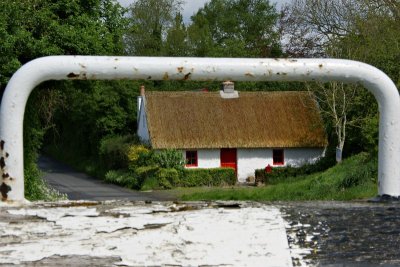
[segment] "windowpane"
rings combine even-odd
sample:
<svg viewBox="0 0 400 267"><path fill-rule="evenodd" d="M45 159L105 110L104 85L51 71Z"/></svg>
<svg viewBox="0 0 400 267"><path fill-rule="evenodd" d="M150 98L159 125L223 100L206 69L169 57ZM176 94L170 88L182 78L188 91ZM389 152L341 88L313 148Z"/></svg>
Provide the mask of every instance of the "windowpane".
<svg viewBox="0 0 400 267"><path fill-rule="evenodd" d="M198 165L197 151L186 151L186 166L193 166L193 167Z"/></svg>
<svg viewBox="0 0 400 267"><path fill-rule="evenodd" d="M273 164L276 165L284 165L284 153L283 149L274 149L273 152Z"/></svg>

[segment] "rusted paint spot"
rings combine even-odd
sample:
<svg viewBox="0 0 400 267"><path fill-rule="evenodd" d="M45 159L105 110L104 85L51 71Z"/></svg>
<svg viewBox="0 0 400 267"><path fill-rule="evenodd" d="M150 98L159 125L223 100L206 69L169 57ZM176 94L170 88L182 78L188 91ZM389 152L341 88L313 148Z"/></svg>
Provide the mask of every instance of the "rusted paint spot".
<svg viewBox="0 0 400 267"><path fill-rule="evenodd" d="M319 68L323 68L323 64L319 64Z"/></svg>
<svg viewBox="0 0 400 267"><path fill-rule="evenodd" d="M7 159L9 157L9 153L7 153L5 155Z"/></svg>
<svg viewBox="0 0 400 267"><path fill-rule="evenodd" d="M79 74L76 74L72 72L68 74L67 77L70 78L78 78L79 76Z"/></svg>
<svg viewBox="0 0 400 267"><path fill-rule="evenodd" d="M184 77L184 80L188 80L190 78L191 72L187 73Z"/></svg>
<svg viewBox="0 0 400 267"><path fill-rule="evenodd" d="M168 72L165 72L163 76L163 80L168 80L169 79L169 75Z"/></svg>
<svg viewBox="0 0 400 267"><path fill-rule="evenodd" d="M120 59L116 58L113 60L117 61Z"/></svg>
<svg viewBox="0 0 400 267"><path fill-rule="evenodd" d="M5 141L3 140L1 140L0 143L0 149L3 150L4 150Z"/></svg>
<svg viewBox="0 0 400 267"><path fill-rule="evenodd" d="M152 76L148 76L147 79L150 80L152 79Z"/></svg>
<svg viewBox="0 0 400 267"><path fill-rule="evenodd" d="M9 176L9 174L7 173L3 173L2 176L3 179L7 179Z"/></svg>
<svg viewBox="0 0 400 267"><path fill-rule="evenodd" d="M5 162L5 158L3 157L1 157L0 162L0 168L3 169L4 169L5 165L6 165Z"/></svg>
<svg viewBox="0 0 400 267"><path fill-rule="evenodd" d="M245 73L245 76L251 77L255 77L252 73L248 72L249 73Z"/></svg>
<svg viewBox="0 0 400 267"><path fill-rule="evenodd" d="M2 200L4 201L7 200L8 196L8 192L11 191L11 187L3 182L0 187L0 191L2 196Z"/></svg>
<svg viewBox="0 0 400 267"><path fill-rule="evenodd" d="M179 73L183 73L184 67L178 67L177 69Z"/></svg>

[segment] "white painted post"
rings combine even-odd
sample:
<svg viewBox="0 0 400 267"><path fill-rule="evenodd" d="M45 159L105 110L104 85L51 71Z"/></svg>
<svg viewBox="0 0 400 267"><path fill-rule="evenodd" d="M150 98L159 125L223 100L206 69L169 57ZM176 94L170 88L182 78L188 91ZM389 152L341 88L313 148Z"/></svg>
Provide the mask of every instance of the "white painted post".
<svg viewBox="0 0 400 267"><path fill-rule="evenodd" d="M396 86L383 72L369 65L360 62L332 59L283 59L209 58L174 58L152 57L111 57L89 56L51 56L34 60L21 67L13 76L7 86L2 101L0 113L0 149L2 182L0 186L3 201L24 201L23 144L23 120L26 103L31 92L39 83L48 80L65 80L69 79L90 80L138 79L161 80L182 80L223 81L227 80L238 81L309 81L316 80L324 82L333 81L339 81L349 83L360 83L373 93L379 104L380 117L379 134L379 165L378 169L379 195L400 196L400 122L399 114L400 108L400 98Z"/></svg>

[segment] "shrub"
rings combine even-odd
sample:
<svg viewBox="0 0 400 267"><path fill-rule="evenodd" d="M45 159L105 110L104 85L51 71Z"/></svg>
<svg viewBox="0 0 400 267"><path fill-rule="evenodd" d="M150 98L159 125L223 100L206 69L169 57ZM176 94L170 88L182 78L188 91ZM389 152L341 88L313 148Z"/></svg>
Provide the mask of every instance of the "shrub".
<svg viewBox="0 0 400 267"><path fill-rule="evenodd" d="M182 176L180 185L184 187L205 186L213 186L230 185L234 185L236 182L236 177L234 169L228 168L215 168L213 169L184 169L183 174L183 178Z"/></svg>
<svg viewBox="0 0 400 267"><path fill-rule="evenodd" d="M139 181L137 177L134 173L122 169L120 170L111 170L106 173L105 176L104 180L107 182L116 184L124 186L133 189L138 189L140 188Z"/></svg>
<svg viewBox="0 0 400 267"><path fill-rule="evenodd" d="M369 182L376 182L378 176L377 167L376 169L377 163L377 158L372 159L365 153L360 153L359 155L361 163L355 168L350 169L342 179L337 182L337 188L342 190L360 185Z"/></svg>
<svg viewBox="0 0 400 267"><path fill-rule="evenodd" d="M237 178L235 174L235 170L232 168L216 168L212 169L209 169L209 171L211 176L212 186L228 185L232 185L236 184Z"/></svg>
<svg viewBox="0 0 400 267"><path fill-rule="evenodd" d="M101 140L99 150L100 160L105 168L110 169L118 169L127 168L129 160L128 161L127 153L129 146L133 143L137 143L137 138L131 135L127 135L123 136L112 136L106 137Z"/></svg>
<svg viewBox="0 0 400 267"><path fill-rule="evenodd" d="M156 176L160 187L164 189L170 189L174 187L179 186L180 182L179 172L175 169L171 168L168 169L162 168L157 171Z"/></svg>
<svg viewBox="0 0 400 267"><path fill-rule="evenodd" d="M160 185L158 180L157 177L153 176L150 176L144 179L141 189L142 190L144 191L156 189L160 189Z"/></svg>
<svg viewBox="0 0 400 267"><path fill-rule="evenodd" d="M206 186L211 186L212 182L211 181L212 177L211 177L209 169L185 169L183 172L183 176L181 180L181 186L185 187Z"/></svg>
<svg viewBox="0 0 400 267"><path fill-rule="evenodd" d="M130 169L134 169L137 166L146 165L144 164L147 160L145 159L149 158L151 153L150 150L143 145L129 145L127 149L126 155L128 160L128 164Z"/></svg>
<svg viewBox="0 0 400 267"><path fill-rule="evenodd" d="M256 185L261 184L267 184L268 182L268 176L264 169L256 169L255 172L255 183Z"/></svg>
<svg viewBox="0 0 400 267"><path fill-rule="evenodd" d="M67 195L59 192L50 186L43 180L41 171L38 169L37 165L32 163L28 163L24 170L24 174L25 182L24 180L25 191L25 195L28 200L33 201L39 200L50 201L54 201L63 200L67 199Z"/></svg>
<svg viewBox="0 0 400 267"><path fill-rule="evenodd" d="M143 186L146 181L146 180L150 179L154 179L153 178L157 180L156 175L155 175L159 169L157 166L140 166L142 167L137 167L134 172L136 175L138 179L138 182L139 188L143 189Z"/></svg>
<svg viewBox="0 0 400 267"><path fill-rule="evenodd" d="M256 183L259 182L266 184L275 184L279 183L283 181L289 177L294 177L308 175L314 173L323 171L335 165L335 158L326 156L320 159L315 163L308 163L303 165L299 167L288 166L284 167L273 167L271 173L265 173L265 169L259 169L255 170L255 177Z"/></svg>
<svg viewBox="0 0 400 267"><path fill-rule="evenodd" d="M180 170L178 169L183 169L185 164L182 153L180 151L172 149L166 149L168 150L164 150L154 153L152 158L154 163L160 167L160 168L164 168L168 169L173 168Z"/></svg>

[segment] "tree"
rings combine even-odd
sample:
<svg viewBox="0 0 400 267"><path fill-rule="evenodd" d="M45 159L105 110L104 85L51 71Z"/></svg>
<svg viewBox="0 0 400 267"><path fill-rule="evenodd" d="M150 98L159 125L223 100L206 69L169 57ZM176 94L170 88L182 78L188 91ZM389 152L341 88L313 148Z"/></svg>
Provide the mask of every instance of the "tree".
<svg viewBox="0 0 400 267"><path fill-rule="evenodd" d="M167 32L167 36L166 40L164 44L164 55L169 56L186 56L190 55L188 40L187 32L185 24L183 22L183 18L181 14L177 12L175 19L171 28Z"/></svg>
<svg viewBox="0 0 400 267"><path fill-rule="evenodd" d="M81 54L85 55L96 54L122 54L122 39L124 20L122 7L113 0L61 0L57 1L45 0L23 0L19 1L0 1L0 36L2 40L2 46L0 46L0 82L2 91L13 73L22 65L31 60L41 56L65 54ZM46 131L53 122L48 120L54 117L55 112L62 112L68 99L62 90L67 84L69 88L75 87L69 82L47 82L40 85L39 89L35 90L29 99L25 114L24 127L24 157L27 192L31 194L26 197L44 197L43 193L34 184L40 184L36 164L39 149L42 144L43 137ZM49 99L53 100L49 103L44 101ZM79 124L73 127L79 128Z"/></svg>
<svg viewBox="0 0 400 267"><path fill-rule="evenodd" d="M326 48L333 42L348 34L352 29L358 15L363 13L365 10L358 0L344 0L340 1L322 0L294 0L283 8L281 12L280 27L283 45L286 53L290 56L295 57L310 57L327 56Z"/></svg>
<svg viewBox="0 0 400 267"><path fill-rule="evenodd" d="M398 1L386 0L345 0L339 1L317 0L297 0L284 9L284 14L281 24L282 33L286 42L284 46L286 54L293 57L300 56L317 56L352 59L362 61L378 67L390 76L400 86L400 68L398 63L400 52L400 28L399 19L400 5ZM364 90L360 90L355 93L353 103L348 109L346 121L356 121L361 129L351 128L346 133L346 139L352 142L350 153L358 149L362 150L377 151L371 148L372 139L377 139L376 131L370 131L378 128L377 114L379 109L372 95ZM331 85L329 96L336 95L336 103L341 101L341 95L334 92ZM321 103L330 99L320 99Z"/></svg>
<svg viewBox="0 0 400 267"><path fill-rule="evenodd" d="M204 44L211 44L207 47L209 51L204 51L205 46L200 46L201 49L195 48L195 51L202 51L202 54L209 56L244 57L268 57L280 55L280 47L278 41L279 37L275 27L278 16L274 6L267 0L211 0L192 17L193 22L189 29L189 37L197 40L204 38ZM190 42L195 44L195 41Z"/></svg>
<svg viewBox="0 0 400 267"><path fill-rule="evenodd" d="M126 51L128 55L145 56L158 56L162 55L163 44L169 28L173 25L175 19L181 9L182 2L179 0L138 0L129 7L129 24L128 31L125 36L125 41Z"/></svg>
<svg viewBox="0 0 400 267"><path fill-rule="evenodd" d="M336 160L339 164L342 160L342 154L347 135L347 127L350 125L354 125L357 121L356 117L348 116L351 109L351 105L355 99L357 90L360 90L354 85L346 85L340 82L331 82L326 84L321 83L317 83L312 86L307 83L307 88L311 95L315 97L320 106L321 113L325 120L334 129L337 140L336 153Z"/></svg>

